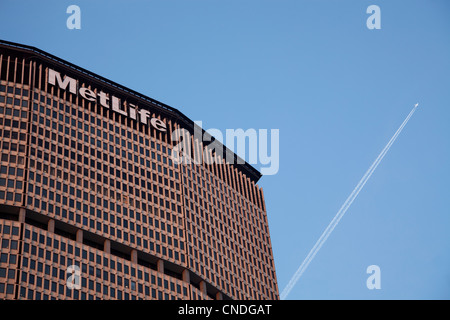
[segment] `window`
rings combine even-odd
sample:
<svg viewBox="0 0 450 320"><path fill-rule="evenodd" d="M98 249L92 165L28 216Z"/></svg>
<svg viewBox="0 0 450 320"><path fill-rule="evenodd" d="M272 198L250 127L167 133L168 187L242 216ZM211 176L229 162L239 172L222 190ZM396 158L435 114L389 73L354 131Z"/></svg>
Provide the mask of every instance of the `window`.
<svg viewBox="0 0 450 320"><path fill-rule="evenodd" d="M10 284L7 285L6 293L9 294L13 294L14 292L14 285Z"/></svg>
<svg viewBox="0 0 450 320"><path fill-rule="evenodd" d="M15 270L13 269L9 269L8 272L8 279L15 279Z"/></svg>

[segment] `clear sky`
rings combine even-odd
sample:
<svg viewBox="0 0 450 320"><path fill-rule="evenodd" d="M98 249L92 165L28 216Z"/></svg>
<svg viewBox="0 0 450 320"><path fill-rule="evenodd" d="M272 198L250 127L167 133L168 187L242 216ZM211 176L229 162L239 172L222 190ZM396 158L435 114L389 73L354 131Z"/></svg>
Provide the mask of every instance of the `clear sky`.
<svg viewBox="0 0 450 320"><path fill-rule="evenodd" d="M417 102L420 106L377 170L290 294L290 299L450 299L450 30L450 1L442 0L307 0L257 0L99 1L21 1L1 0L0 5L0 38L34 46L179 109L193 120L202 120L204 128L280 129L280 170L276 175L263 177L259 183L264 190L280 293L362 176ZM368 30L366 8L373 3L381 8L381 30ZM72 4L81 7L81 30L68 30L66 8ZM381 268L381 290L368 290L366 267L374 264Z"/></svg>

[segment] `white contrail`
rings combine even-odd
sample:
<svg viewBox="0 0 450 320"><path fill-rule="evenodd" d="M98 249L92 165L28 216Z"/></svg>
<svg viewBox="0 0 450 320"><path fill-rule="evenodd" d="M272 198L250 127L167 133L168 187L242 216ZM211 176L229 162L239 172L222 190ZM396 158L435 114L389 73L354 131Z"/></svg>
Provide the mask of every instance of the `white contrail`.
<svg viewBox="0 0 450 320"><path fill-rule="evenodd" d="M375 160L359 182L325 230L322 234L309 253L281 293L280 298L285 299L298 281L303 273L327 239L358 195L375 170L386 154L401 132L415 111L419 104L417 103L403 122L399 128Z"/></svg>

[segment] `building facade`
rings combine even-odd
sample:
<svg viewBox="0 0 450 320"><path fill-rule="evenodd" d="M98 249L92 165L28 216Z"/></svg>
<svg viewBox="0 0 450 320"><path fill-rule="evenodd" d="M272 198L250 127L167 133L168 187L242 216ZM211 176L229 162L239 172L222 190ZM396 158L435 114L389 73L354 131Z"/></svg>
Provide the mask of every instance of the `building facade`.
<svg viewBox="0 0 450 320"><path fill-rule="evenodd" d="M215 163L175 163L171 156L174 146L171 136L175 129L195 130L193 122L178 110L32 47L0 41L0 299L278 299L278 290L263 193L257 182L261 174L247 163L231 163L203 147L202 143L192 137L188 147L194 152L202 152L216 159Z"/></svg>

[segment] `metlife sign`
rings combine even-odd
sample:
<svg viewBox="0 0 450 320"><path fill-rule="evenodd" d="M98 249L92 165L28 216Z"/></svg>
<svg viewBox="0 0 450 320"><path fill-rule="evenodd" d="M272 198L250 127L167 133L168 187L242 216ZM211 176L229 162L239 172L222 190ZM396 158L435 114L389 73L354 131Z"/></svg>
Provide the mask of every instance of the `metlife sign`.
<svg viewBox="0 0 450 320"><path fill-rule="evenodd" d="M117 97L104 92L79 86L79 81L66 75L62 77L60 73L52 69L48 68L47 76L47 80L49 84L56 86L64 90L69 90L69 92L76 95L79 94L83 99L100 104L102 107L107 108L122 115L126 116L143 124L150 125L157 130L161 132L166 132L167 130L166 123L152 115L148 110L139 108L135 105L130 103L121 103L121 100Z"/></svg>

